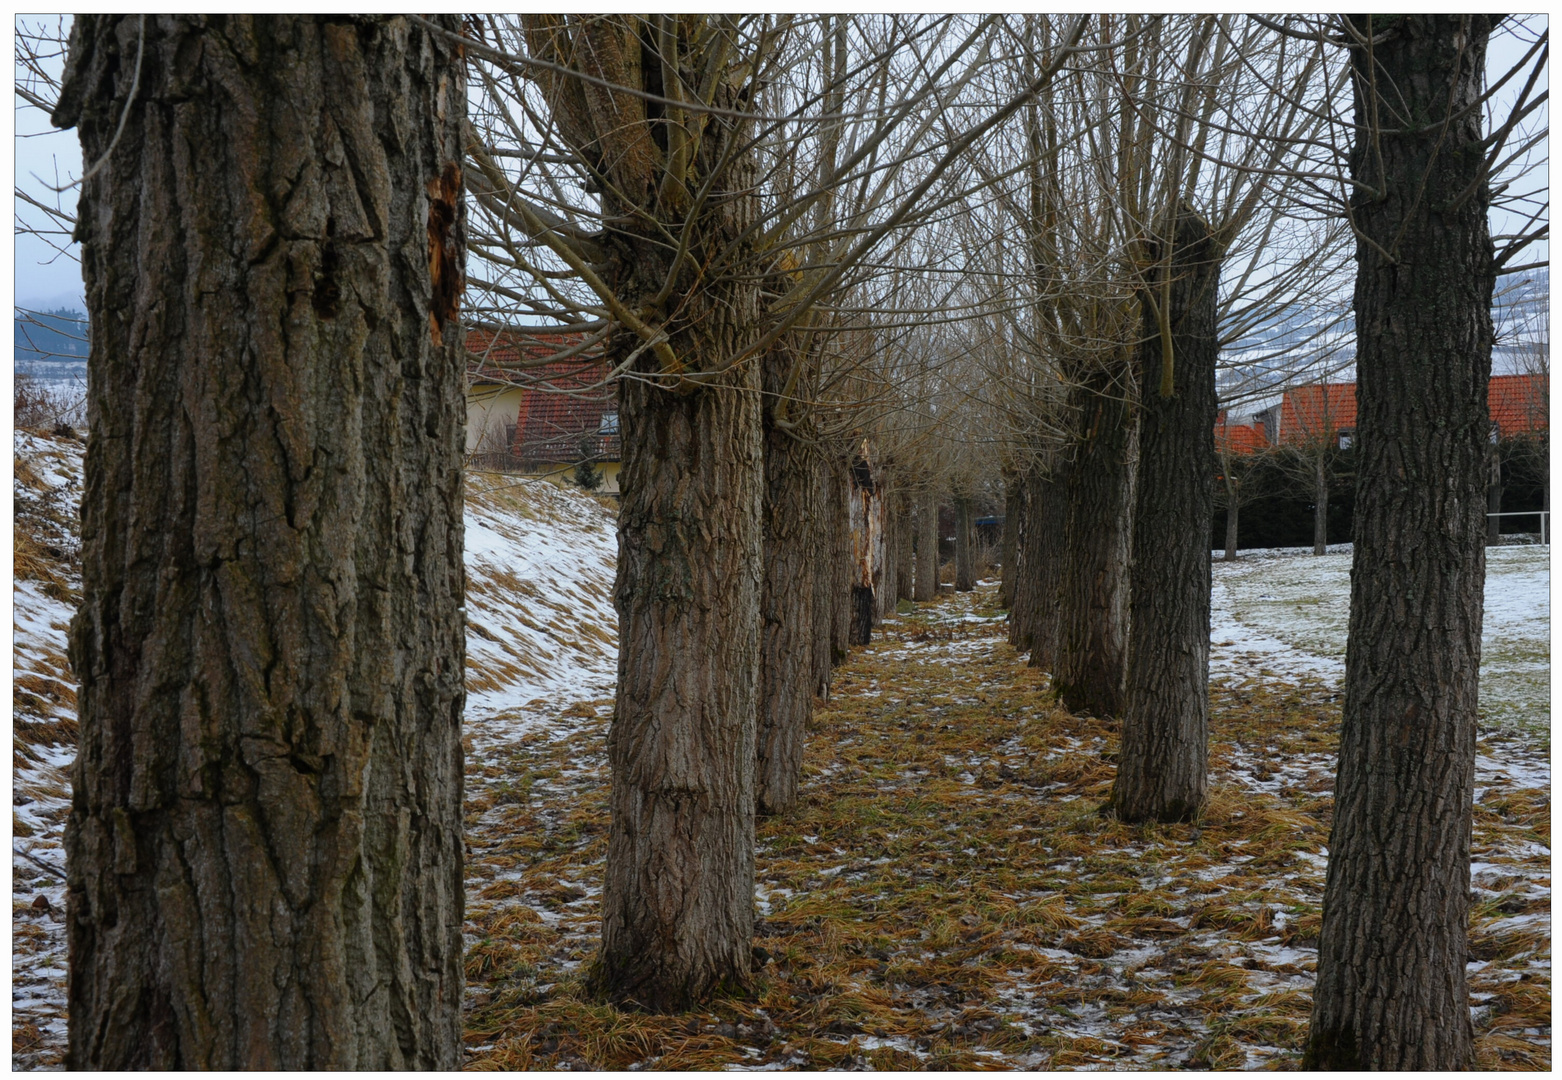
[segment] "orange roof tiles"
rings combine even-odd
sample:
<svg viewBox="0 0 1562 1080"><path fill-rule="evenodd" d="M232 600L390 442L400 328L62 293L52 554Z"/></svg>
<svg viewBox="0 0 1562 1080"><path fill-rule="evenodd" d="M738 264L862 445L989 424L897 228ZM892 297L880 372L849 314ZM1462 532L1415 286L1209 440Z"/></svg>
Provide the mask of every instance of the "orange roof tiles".
<svg viewBox="0 0 1562 1080"><path fill-rule="evenodd" d="M1286 392L1282 401L1280 440L1287 443L1303 442L1316 438L1331 439L1340 429L1353 429L1356 425L1356 396L1354 383L1326 383L1301 386Z"/></svg>
<svg viewBox="0 0 1562 1080"><path fill-rule="evenodd" d="M615 387L601 384L609 370L599 348L594 347L579 357L549 362L515 371L480 365L474 375L474 381L494 385L510 385L522 388L511 452L521 459L541 463L574 462L589 454L598 460L615 461L621 459ZM468 331L467 351L494 364L513 364L523 360L541 360L580 343L583 335L547 332L498 334L485 330Z"/></svg>
<svg viewBox="0 0 1562 1080"><path fill-rule="evenodd" d="M1288 444L1302 443L1312 438L1334 439L1339 431L1354 431L1357 415L1354 383L1306 384L1286 391L1279 407L1279 441ZM1531 431L1545 431L1548 427L1549 380L1547 375L1492 376L1489 385L1489 411L1504 438ZM1218 447L1223 439L1229 439L1231 448L1240 454L1261 449L1268 444L1264 431L1256 426L1233 425L1228 428L1224 411L1216 422L1215 433Z"/></svg>
<svg viewBox="0 0 1562 1080"><path fill-rule="evenodd" d="M1525 432L1548 430L1549 384L1548 374L1494 376L1490 381L1488 404L1490 416L1498 424L1501 437L1505 438Z"/></svg>

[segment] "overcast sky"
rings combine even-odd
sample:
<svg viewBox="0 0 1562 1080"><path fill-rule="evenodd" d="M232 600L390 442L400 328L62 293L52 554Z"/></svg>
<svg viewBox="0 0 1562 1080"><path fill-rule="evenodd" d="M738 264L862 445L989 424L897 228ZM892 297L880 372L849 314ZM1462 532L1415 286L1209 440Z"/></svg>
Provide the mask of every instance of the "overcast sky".
<svg viewBox="0 0 1562 1080"><path fill-rule="evenodd" d="M17 186L39 200L52 201L56 196L48 188L82 175L81 155L75 133L54 131L41 111L19 104L15 111L15 173ZM61 306L83 307L83 292L78 263L68 255L59 253L41 238L15 231L15 302L23 307L50 308ZM1504 72L1523 55L1525 45L1500 32L1491 43L1488 72ZM36 226L44 219L41 213L17 201L17 220ZM55 17L17 16L16 26L44 24L51 29L59 23ZM1526 39L1545 28L1546 16L1527 19ZM1548 258L1548 247L1540 243L1523 262ZM75 189L58 195L66 207L74 210ZM1536 93L1547 89L1549 73L1542 74ZM1542 107L1535 119L1544 125L1548 108ZM1543 169L1534 178L1541 184L1546 183ZM1514 80L1508 89L1516 93L1520 80ZM1506 231L1501 223L1494 222L1494 232Z"/></svg>

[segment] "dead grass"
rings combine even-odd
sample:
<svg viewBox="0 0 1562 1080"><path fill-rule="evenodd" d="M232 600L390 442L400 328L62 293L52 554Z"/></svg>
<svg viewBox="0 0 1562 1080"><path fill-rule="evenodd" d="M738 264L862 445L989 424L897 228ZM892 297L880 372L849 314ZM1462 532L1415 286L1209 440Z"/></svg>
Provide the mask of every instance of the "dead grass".
<svg viewBox="0 0 1562 1080"><path fill-rule="evenodd" d="M621 1013L585 997L580 972L597 948L597 897L607 829L603 751L610 701L597 701L556 737L534 732L469 767L470 867L468 1045L472 1068L702 1069L729 1066L922 1069L1135 1067L1295 1068L1310 1008L1339 711L1335 690L1322 684L1221 684L1214 689L1212 800L1197 824L1129 826L1099 812L1112 779L1113 725L1069 715L1052 704L1044 675L1026 667L1001 640L1001 622L955 621L992 600L988 589L973 597L946 597L892 623L838 673L831 702L819 710L809 738L804 801L792 814L759 822L755 979L751 994L676 1017ZM1549 1068L1549 924L1512 927L1513 911L1538 911L1534 890L1549 886L1549 853L1514 856L1512 880L1479 909L1472 943L1491 957L1472 977L1483 1068ZM1476 836L1489 862L1540 836L1547 809L1535 792L1498 792L1483 803Z"/></svg>

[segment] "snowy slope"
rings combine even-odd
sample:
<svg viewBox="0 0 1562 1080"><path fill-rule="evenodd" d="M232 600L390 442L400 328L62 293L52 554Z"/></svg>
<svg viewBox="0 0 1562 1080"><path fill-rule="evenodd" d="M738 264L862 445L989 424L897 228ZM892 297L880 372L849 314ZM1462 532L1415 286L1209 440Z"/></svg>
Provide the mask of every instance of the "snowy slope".
<svg viewBox="0 0 1562 1080"><path fill-rule="evenodd" d="M13 583L13 1068L59 1067L65 1039L65 964L63 838L76 733L76 685L66 657L66 635L80 586L77 526L83 447L78 441L18 433L15 440L14 493L17 510L17 555ZM542 482L476 476L468 481L466 528L468 680L467 732L479 744L508 741L537 720L585 697L610 695L617 666L617 629L611 598L616 552L615 513L594 498Z"/></svg>
<svg viewBox="0 0 1562 1080"><path fill-rule="evenodd" d="M617 548L615 514L593 497L544 482L482 476L469 478L466 517L468 718L599 694L605 684L610 689L617 672L617 622L611 599Z"/></svg>

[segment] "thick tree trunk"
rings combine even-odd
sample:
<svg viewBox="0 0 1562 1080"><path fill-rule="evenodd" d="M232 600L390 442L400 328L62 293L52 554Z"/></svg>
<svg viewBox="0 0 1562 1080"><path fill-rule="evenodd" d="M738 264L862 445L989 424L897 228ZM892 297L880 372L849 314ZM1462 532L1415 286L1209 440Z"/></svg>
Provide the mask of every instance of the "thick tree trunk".
<svg viewBox="0 0 1562 1080"><path fill-rule="evenodd" d="M767 357L764 372L766 406L763 449L766 486L763 507L763 578L761 600L761 656L759 705L757 721L756 805L760 814L786 813L795 803L800 781L806 724L811 715L816 678L814 647L815 522L818 518L813 452L808 445L774 424L774 403L780 400L794 358L787 350L775 350Z"/></svg>
<svg viewBox="0 0 1562 1080"><path fill-rule="evenodd" d="M1209 225L1186 205L1178 216L1170 269L1173 277L1168 296L1156 298L1168 308L1173 354L1172 393L1162 396L1163 350L1153 302L1143 297L1145 338L1137 346L1140 388L1138 477L1134 487L1129 597L1131 634L1127 648L1125 702L1118 766L1111 797L1114 812L1123 820L1185 821L1197 816L1207 796L1211 563L1208 532L1214 504L1215 455L1211 433L1216 417L1217 305L1219 263Z"/></svg>
<svg viewBox="0 0 1562 1080"><path fill-rule="evenodd" d="M743 987L749 977L753 914L756 730L761 664L764 467L760 364L738 364L696 388L673 386L658 352L627 330L610 340L607 359L614 365L633 363L634 378L619 383L623 456L615 601L620 629L618 689L608 745L612 819L604 876L601 952L589 980L609 1000L659 1011L682 1011L711 993ZM700 280L697 271L720 251L741 249L758 209L752 156L727 152L748 138L746 124L727 117L712 123L694 150L694 173L710 179L712 199L689 229L699 234L689 263L677 263L649 217L667 206L625 157L623 187L604 194L604 213L612 220L620 198L630 199L620 228L607 229L600 240L616 269L614 286L631 310L645 310L673 274L680 290L676 313L661 325L672 357L687 370L712 371L750 347L760 329L761 288L752 278ZM601 70L618 78L642 75L653 68L632 28L611 20L581 24L586 35L602 34ZM634 108L616 105L625 137L634 133ZM717 104L737 105L735 87L716 87ZM649 136L625 146L624 154L645 152ZM699 50L678 31L670 36L675 47ZM604 125L600 137L610 146L619 129ZM626 42L628 61L612 60Z"/></svg>
<svg viewBox="0 0 1562 1080"><path fill-rule="evenodd" d="M884 468L878 498L880 519L882 523L873 578L875 601L874 625L878 626L885 616L893 613L895 606L895 554L897 546L898 521L895 512L895 502L891 492L893 472L892 468Z"/></svg>
<svg viewBox="0 0 1562 1080"><path fill-rule="evenodd" d="M973 561L973 533L971 499L957 496L954 500L955 514L956 577L955 587L958 592L970 592L974 587L975 581Z"/></svg>
<svg viewBox="0 0 1562 1080"><path fill-rule="evenodd" d="M885 501L883 497L884 469L875 466L867 456L868 450L865 442L855 457L849 472L850 482L849 504L852 569L852 616L850 626L850 644L862 646L869 644L877 613L877 597L884 571Z"/></svg>
<svg viewBox="0 0 1562 1080"><path fill-rule="evenodd" d="M761 463L759 399L752 366L743 366L719 385L684 396L631 380L619 384L624 459L615 599L620 625L618 693L608 749L612 775L612 824L604 886L602 955L595 982L609 998L658 1011L680 1011L718 988L739 986L747 979L752 922L755 730L760 661ZM729 356L757 311L734 303L729 336L707 343L676 341L684 356Z"/></svg>
<svg viewBox="0 0 1562 1080"><path fill-rule="evenodd" d="M1339 765L1314 1002L1304 1068L1448 1070L1472 1068L1472 1033L1466 975L1477 698L1483 606L1488 383L1493 336L1490 309L1494 278L1478 99L1491 21L1487 16L1412 15L1394 18L1351 17L1373 48L1354 52L1358 141L1352 156L1354 220L1360 232L1355 307L1358 383L1357 468L1352 589Z"/></svg>
<svg viewBox="0 0 1562 1080"><path fill-rule="evenodd" d="M1329 497L1327 454L1325 450L1319 449L1314 458L1313 488L1314 492L1314 530L1313 553L1316 557L1327 554L1328 501Z"/></svg>
<svg viewBox="0 0 1562 1080"><path fill-rule="evenodd" d="M1240 505L1235 488L1228 481L1226 486L1227 490L1226 520L1224 561L1229 562L1236 561L1239 541L1239 519Z"/></svg>
<svg viewBox="0 0 1562 1080"><path fill-rule="evenodd" d="M1058 638L1053 685L1061 702L1071 711L1104 716L1121 715L1127 624L1126 584L1131 488L1128 455L1132 431L1125 399L1129 391L1125 365L1098 368L1079 377L1069 392L1079 433L1073 442L1074 458L1067 471L1067 514L1059 593Z"/></svg>
<svg viewBox="0 0 1562 1080"><path fill-rule="evenodd" d="M894 597L896 601L913 599L914 583L913 534L912 503L909 494L902 487L894 495L894 516L895 520L894 539L895 583Z"/></svg>
<svg viewBox="0 0 1562 1080"><path fill-rule="evenodd" d="M816 514L810 526L813 543L811 565L813 634L811 645L815 692L821 699L828 700L835 660L834 647L836 568L833 555L840 509L836 502L838 488L827 458L816 450L811 456Z"/></svg>
<svg viewBox="0 0 1562 1080"><path fill-rule="evenodd" d="M850 656L853 620L859 606L855 589L857 585L853 555L851 519L851 484L849 464L842 454L834 464L832 471L834 509L831 515L833 524L831 561L833 576L831 587L832 631L832 663L837 666L845 662Z"/></svg>
<svg viewBox="0 0 1562 1080"><path fill-rule="evenodd" d="M1063 542L1064 507L1061 463L1055 458L1046 468L1035 467L1021 479L1021 525L1017 542L1015 594L1011 613L1010 642L1018 652L1029 652L1029 665L1051 670L1056 654L1059 575Z"/></svg>
<svg viewBox="0 0 1562 1080"><path fill-rule="evenodd" d="M460 177L465 71L455 48L404 18L78 16L56 123L79 126L85 161L107 160L84 184L78 225L92 334L83 536L83 602L71 628L72 663L81 680L79 745L66 838L71 962L69 1060L74 1069L454 1069L460 1064L463 674L462 345L457 316L466 241Z"/></svg>
<svg viewBox="0 0 1562 1080"><path fill-rule="evenodd" d="M1013 495L1006 509L1014 521L1015 533L1014 553L1005 561L1005 586L1009 591L1009 612L1007 622L1008 642L1020 653L1026 652L1030 647L1038 597L1031 581L1033 572L1028 551L1032 526L1031 517L1032 489L1037 485L1035 465L1015 477Z"/></svg>
<svg viewBox="0 0 1562 1080"><path fill-rule="evenodd" d="M1065 548L1066 505L1065 500L1067 464L1055 460L1048 475L1036 476L1028 509L1032 538L1027 541L1026 556L1034 565L1035 608L1030 618L1030 654L1027 665L1050 671L1055 669L1058 652L1060 597Z"/></svg>
<svg viewBox="0 0 1562 1080"><path fill-rule="evenodd" d="M916 557L914 585L916 602L927 602L936 599L938 587L939 561L938 520L938 502L936 494L928 492L919 500L917 508Z"/></svg>
<svg viewBox="0 0 1562 1080"><path fill-rule="evenodd" d="M1018 533L1021 508L1020 480L1017 475L1006 476L1004 510L1004 520L1000 553L1000 585L999 598L1000 606L1007 609L1012 607L1014 594L1015 568L1018 550Z"/></svg>

